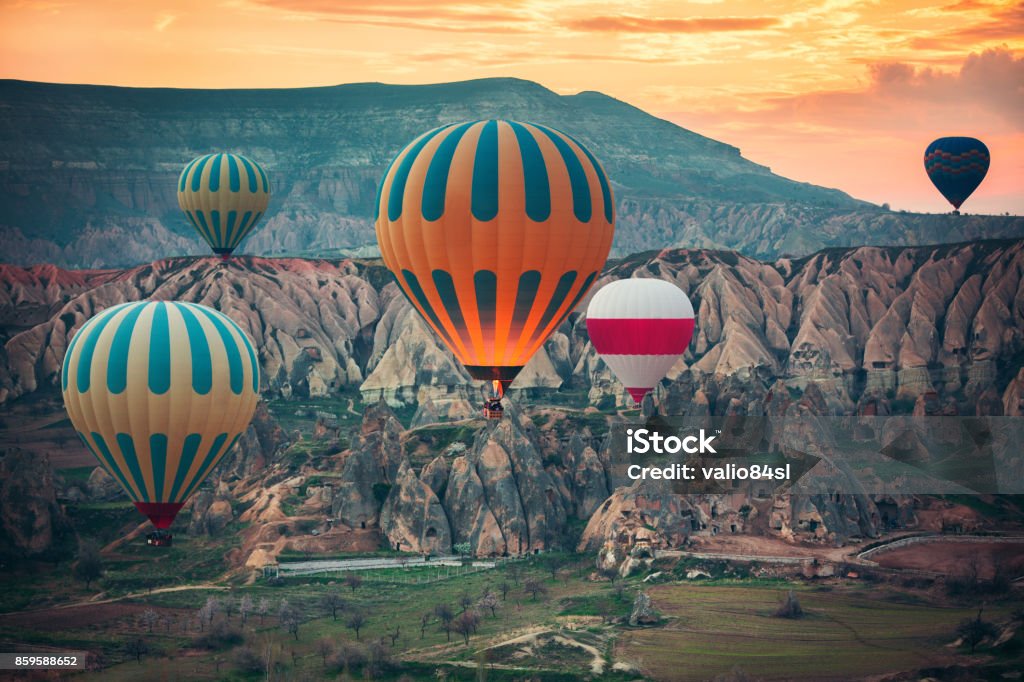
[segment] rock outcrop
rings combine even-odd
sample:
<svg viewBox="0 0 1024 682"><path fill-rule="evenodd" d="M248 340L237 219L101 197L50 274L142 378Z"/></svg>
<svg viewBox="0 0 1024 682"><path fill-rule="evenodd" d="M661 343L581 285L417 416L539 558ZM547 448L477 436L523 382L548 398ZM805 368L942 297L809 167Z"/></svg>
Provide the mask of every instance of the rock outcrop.
<svg viewBox="0 0 1024 682"><path fill-rule="evenodd" d="M55 551L62 551L59 545L70 540L72 530L68 520L56 499L53 473L48 459L13 447L0 454L0 556L15 558L33 558L44 557Z"/></svg>
<svg viewBox="0 0 1024 682"><path fill-rule="evenodd" d="M380 525L392 548L402 551L408 551L424 554L449 554L452 547L452 534L445 511L440 501L430 486L419 479L406 460L399 468L396 482L385 501L381 514Z"/></svg>
<svg viewBox="0 0 1024 682"><path fill-rule="evenodd" d="M616 262L599 281L598 286L622 277L661 277L688 291L697 311L697 331L685 356L671 373L672 384L655 390L654 401L669 410L679 386L694 385L707 393L711 410L718 406L705 387L728 376L747 386L770 386L777 378L797 393L810 383L819 386L833 414L854 412L863 394L907 402L929 392L956 399L958 414L975 414L975 404L990 388L1004 404L1024 343L1024 311L1017 303L1024 295L1024 242L979 242L961 245L896 248L864 247L822 252L803 259L768 263L721 251L669 250ZM217 307L237 321L258 346L265 392L285 397L331 394L343 386L360 386L365 402L383 399L394 407L417 405L414 426L473 417L478 409L479 388L409 305L378 262L240 258L224 268L207 259L168 259L122 272L70 272L54 269L0 267L0 326L6 340L0 358L0 403L55 384L71 334L98 310L128 300L171 297ZM625 405L625 394L588 342L584 314L575 314L566 321L524 369L516 390L528 401L560 389L587 390L590 402ZM996 405L987 394L983 413L992 415Z"/></svg>
<svg viewBox="0 0 1024 682"><path fill-rule="evenodd" d="M388 406L382 401L366 410L360 430L354 437L351 449L342 455L343 461L333 496L332 516L352 528L363 528L378 524L381 507L395 483L402 460L400 439L402 426Z"/></svg>

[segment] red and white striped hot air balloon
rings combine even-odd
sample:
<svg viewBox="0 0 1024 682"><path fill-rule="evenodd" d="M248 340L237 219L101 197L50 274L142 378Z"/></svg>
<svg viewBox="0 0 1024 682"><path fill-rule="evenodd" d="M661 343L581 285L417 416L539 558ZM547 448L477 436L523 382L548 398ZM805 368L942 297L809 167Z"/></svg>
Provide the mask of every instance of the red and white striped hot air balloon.
<svg viewBox="0 0 1024 682"><path fill-rule="evenodd" d="M663 378L686 349L694 332L694 311L688 296L675 285L660 279L634 279L617 280L603 287L593 296L587 311L587 328L594 347L637 403Z"/></svg>

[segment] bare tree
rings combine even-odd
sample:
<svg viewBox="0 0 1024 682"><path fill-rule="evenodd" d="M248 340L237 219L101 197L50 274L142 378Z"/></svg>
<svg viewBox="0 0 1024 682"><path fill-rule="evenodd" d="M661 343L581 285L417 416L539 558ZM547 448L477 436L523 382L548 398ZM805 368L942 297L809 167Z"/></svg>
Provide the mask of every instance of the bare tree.
<svg viewBox="0 0 1024 682"><path fill-rule="evenodd" d="M498 589L500 590L502 597L502 601L506 601L507 595L511 588L510 584L506 581L499 584Z"/></svg>
<svg viewBox="0 0 1024 682"><path fill-rule="evenodd" d="M156 611L152 609L146 609L141 615L140 619L142 623L148 630L151 634L155 625L159 622L160 618Z"/></svg>
<svg viewBox="0 0 1024 682"><path fill-rule="evenodd" d="M451 607L447 604L442 603L435 606L433 612L436 617L442 622L449 622L455 617Z"/></svg>
<svg viewBox="0 0 1024 682"><path fill-rule="evenodd" d="M565 562L562 556L552 554L547 554L544 558L544 565L550 574L552 582L556 580L558 572L563 566Z"/></svg>
<svg viewBox="0 0 1024 682"><path fill-rule="evenodd" d="M515 585L519 586L522 576L522 572L520 566L512 562L508 567L506 571L507 576L513 581Z"/></svg>
<svg viewBox="0 0 1024 682"><path fill-rule="evenodd" d="M614 579L612 588L616 598L618 601L622 601L625 593L625 584L623 580L619 579Z"/></svg>
<svg viewBox="0 0 1024 682"><path fill-rule="evenodd" d="M366 657L365 651L361 646L348 642L342 642L328 663L331 667L349 674L351 667L358 665L365 661Z"/></svg>
<svg viewBox="0 0 1024 682"><path fill-rule="evenodd" d="M467 593L462 593L459 598L459 602L460 609L462 613L466 612L473 604L473 598Z"/></svg>
<svg viewBox="0 0 1024 682"><path fill-rule="evenodd" d="M433 612L426 612L421 615L421 639L425 638L425 631L428 626L433 618Z"/></svg>
<svg viewBox="0 0 1024 682"><path fill-rule="evenodd" d="M300 621L298 611L290 605L286 598L282 598L279 608L278 613L279 622L281 627L294 636L296 641L298 638L298 632Z"/></svg>
<svg viewBox="0 0 1024 682"><path fill-rule="evenodd" d="M444 603L435 605L433 613L439 620L441 628L446 634L447 641L450 641L450 636L452 624L454 617L453 611L449 605Z"/></svg>
<svg viewBox="0 0 1024 682"><path fill-rule="evenodd" d="M610 624L614 622L614 610L613 606L609 600L603 599L596 603L596 610L601 617L603 622L607 624Z"/></svg>
<svg viewBox="0 0 1024 682"><path fill-rule="evenodd" d="M497 597L492 593L489 592L478 601L478 607L489 610L493 618L496 616L496 609L499 605Z"/></svg>
<svg viewBox="0 0 1024 682"><path fill-rule="evenodd" d="M367 624L367 617L360 611L357 610L350 613L345 625L354 631L358 642L360 639L360 630Z"/></svg>
<svg viewBox="0 0 1024 682"><path fill-rule="evenodd" d="M240 599L239 606L239 612L243 625L246 624L248 616L254 609L254 604L252 598L247 594Z"/></svg>
<svg viewBox="0 0 1024 682"><path fill-rule="evenodd" d="M346 574L343 581L345 585L349 587L353 593L362 585L362 579L359 575L349 572L351 573Z"/></svg>
<svg viewBox="0 0 1024 682"><path fill-rule="evenodd" d="M86 583L86 589L90 588L92 582L100 578L103 573L103 565L99 547L94 541L86 540L81 543L79 549L78 558L73 568L74 577Z"/></svg>
<svg viewBox="0 0 1024 682"><path fill-rule="evenodd" d="M264 622L265 616L269 613L270 607L270 603L265 597L261 597L260 601L258 602L256 610L260 618L261 626Z"/></svg>
<svg viewBox="0 0 1024 682"><path fill-rule="evenodd" d="M390 638L392 647L394 647L397 640L400 636L400 625L396 625L394 632L389 632L388 635Z"/></svg>
<svg viewBox="0 0 1024 682"><path fill-rule="evenodd" d="M230 596L221 601L221 606L226 618L230 620L236 609L236 603Z"/></svg>
<svg viewBox="0 0 1024 682"><path fill-rule="evenodd" d="M199 623L200 631L205 630L206 625L212 624L219 610L219 602L216 598L211 596L206 601L198 611L197 618Z"/></svg>
<svg viewBox="0 0 1024 682"><path fill-rule="evenodd" d="M988 621L982 620L982 616L984 605L979 610L976 618L963 620L958 626L956 630L957 637L960 637L963 643L970 647L970 653L973 655L978 644L987 638L994 637L999 634L998 628L992 623Z"/></svg>
<svg viewBox="0 0 1024 682"><path fill-rule="evenodd" d="M385 673L392 663L390 652L386 644L382 639L371 643L367 647L367 661L364 673L372 679Z"/></svg>
<svg viewBox="0 0 1024 682"><path fill-rule="evenodd" d="M339 610L344 611L347 605L346 601L338 594L334 592L330 592L325 595L323 601L324 607L331 613L333 620L337 621L337 615Z"/></svg>
<svg viewBox="0 0 1024 682"><path fill-rule="evenodd" d="M524 592L531 594L532 598L535 602L538 596L546 596L548 591L547 587L537 580L533 579L527 579L524 583Z"/></svg>
<svg viewBox="0 0 1024 682"><path fill-rule="evenodd" d="M323 664L326 668L327 662L327 658L334 652L333 641L328 637L323 637L318 639L315 646L317 654L322 657Z"/></svg>
<svg viewBox="0 0 1024 682"><path fill-rule="evenodd" d="M126 654L136 658L137 663L141 663L141 659L149 650L147 645L143 639L139 638L133 638L126 643L125 648Z"/></svg>
<svg viewBox="0 0 1024 682"><path fill-rule="evenodd" d="M479 617L472 611L466 611L453 621L452 626L455 632L463 636L466 646L468 646L470 637L476 630L479 622Z"/></svg>

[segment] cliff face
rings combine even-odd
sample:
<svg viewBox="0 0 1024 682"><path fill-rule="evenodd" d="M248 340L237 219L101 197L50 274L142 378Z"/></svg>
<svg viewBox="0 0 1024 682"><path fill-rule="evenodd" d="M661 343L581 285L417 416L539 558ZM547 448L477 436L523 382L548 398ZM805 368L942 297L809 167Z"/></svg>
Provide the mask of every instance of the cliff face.
<svg viewBox="0 0 1024 682"><path fill-rule="evenodd" d="M282 456L292 440L262 408L236 451L226 458L208 491L193 501L194 532L217 534L233 519L232 500L245 502L246 545L272 555L287 543L331 549L376 547L382 536L392 548L445 553L456 543L469 541L477 554L512 554L572 545L572 528L589 521L578 547L601 550L604 562L619 565L637 546L661 542L673 547L692 534L759 533L829 542L876 535L881 528L878 502L865 496L818 497L778 495L756 502L742 495L666 496L664 490L641 486L611 489L607 445L590 435L585 405L622 403L626 396L589 344L583 313L571 314L517 381L502 423L460 422L469 435L449 447L430 439L430 424L474 416L480 391L410 308L378 261L245 258L223 267L208 259L171 259L121 271L66 271L55 268L0 268L0 398L7 402L57 384L59 368L71 335L91 314L118 302L148 298L196 301L225 311L254 339L263 369L263 392L271 397L332 395L339 386L361 386L367 406L362 423L347 442L325 421L301 466ZM687 290L697 311L697 332L687 352L643 409L690 415L883 414L1020 414L1024 398L1024 241L988 242L930 247L830 249L805 258L763 262L728 251L670 249L613 262L596 286L624 277L659 277ZM32 537L53 537L63 526L48 483L36 489L12 474L4 479L5 508L18 509L15 499L34 499L31 516L5 515L5 541L22 552L37 552L20 529L33 525ZM559 399L579 395L569 412L524 406L549 404L557 390ZM407 430L389 406L418 407ZM103 480L89 480L88 493L98 499L110 492ZM913 512L887 500L888 512L909 520Z"/></svg>
<svg viewBox="0 0 1024 682"><path fill-rule="evenodd" d="M180 168L197 154L226 149L249 154L267 166L275 190L269 214L243 247L245 252L269 255L326 254L374 255L375 246L371 215L377 184L392 156L424 130L451 121L495 117L537 121L568 131L595 151L615 185L620 218L613 252L623 254L675 245L734 249L759 257L809 253L822 247L867 243L904 244L1024 235L1024 220L1015 218L899 214L857 201L841 192L785 179L742 157L738 149L684 129L597 92L563 97L534 83L513 79L484 80L428 86L353 85L289 90L217 91L113 88L0 81L0 104L5 108L0 133L0 239L5 245L4 261L21 264L52 263L67 267L125 267L172 255L200 255L207 251L178 212L175 191Z"/></svg>
<svg viewBox="0 0 1024 682"><path fill-rule="evenodd" d="M624 277L658 277L675 283L690 295L697 313L697 331L686 354L669 375L675 382L657 390L656 400L670 402L683 391L688 399L707 400L708 385L721 386L724 378L766 391L777 378L796 389L816 383L833 412L851 413L864 400L909 400L933 392L957 401L960 414L973 413L977 401L989 390L985 410L1019 410L1017 377L1024 338L1024 242L987 242L932 247L831 249L805 258L765 262L724 251L668 250L618 261L608 268L596 286ZM322 396L342 386L360 386L366 401L419 406L416 425L471 416L480 391L404 299L378 262L245 258L222 267L210 259L170 259L123 271L70 271L6 266L0 270L0 328L5 342L0 360L0 402L55 384L71 333L99 310L124 301L148 298L188 300L217 308L234 318L257 344L264 391L274 395ZM514 385L523 391L586 390L592 403L625 400L624 393L590 346L583 314L574 314L555 332Z"/></svg>

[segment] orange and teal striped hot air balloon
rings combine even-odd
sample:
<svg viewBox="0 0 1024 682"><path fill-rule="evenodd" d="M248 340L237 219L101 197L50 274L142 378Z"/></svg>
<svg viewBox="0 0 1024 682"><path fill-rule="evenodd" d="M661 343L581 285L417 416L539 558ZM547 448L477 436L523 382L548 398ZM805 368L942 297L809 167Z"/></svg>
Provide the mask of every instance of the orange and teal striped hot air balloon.
<svg viewBox="0 0 1024 682"><path fill-rule="evenodd" d="M61 379L64 402L72 423L101 466L122 485L137 507L159 529L167 529L182 506L251 422L258 398L259 370L253 346L245 334L230 318L210 308L190 303L153 301L128 303L111 307L89 319L73 337L64 360Z"/></svg>
<svg viewBox="0 0 1024 682"><path fill-rule="evenodd" d="M383 177L376 206L376 231L383 259L409 300L474 378L494 382L496 396L500 396L535 352L588 291L608 257L614 233L614 201L611 185L595 156L571 136L541 125L503 120L488 120L441 126L417 138L397 155Z"/></svg>
<svg viewBox="0 0 1024 682"><path fill-rule="evenodd" d="M186 165L178 180L178 204L194 228L216 253L226 260L246 236L250 233L266 211L269 202L271 189L267 174L259 164L241 155L226 153L200 155Z"/></svg>

